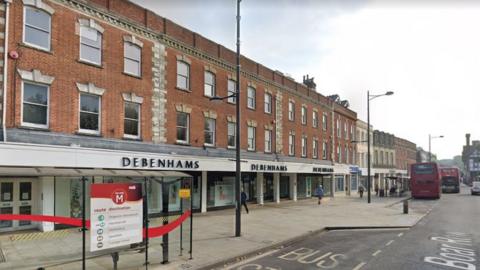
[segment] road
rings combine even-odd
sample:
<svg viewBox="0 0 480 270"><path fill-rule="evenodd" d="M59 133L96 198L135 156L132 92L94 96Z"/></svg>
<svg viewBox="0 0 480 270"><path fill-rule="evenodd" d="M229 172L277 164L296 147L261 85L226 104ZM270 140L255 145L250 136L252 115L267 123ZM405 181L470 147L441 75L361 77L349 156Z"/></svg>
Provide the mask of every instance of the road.
<svg viewBox="0 0 480 270"><path fill-rule="evenodd" d="M480 196L471 196L469 188L463 187L460 194L443 194L441 200L411 201L412 206L421 207L429 207L433 210L415 226L410 229L360 230L351 230L331 231L323 233L281 249L273 250L231 266L227 269L243 270L316 269L348 269L352 270L369 269L379 270L392 269L412 270L419 269L460 269L473 270L480 269Z"/></svg>

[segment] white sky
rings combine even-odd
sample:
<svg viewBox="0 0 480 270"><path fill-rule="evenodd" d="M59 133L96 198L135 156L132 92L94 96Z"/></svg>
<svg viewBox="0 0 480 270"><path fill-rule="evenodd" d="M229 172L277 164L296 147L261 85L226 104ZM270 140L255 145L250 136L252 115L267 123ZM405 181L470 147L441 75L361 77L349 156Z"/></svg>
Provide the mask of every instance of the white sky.
<svg viewBox="0 0 480 270"><path fill-rule="evenodd" d="M337 93L344 99L348 99L352 109L357 112L359 118L366 121L366 91L370 89L372 93L395 92L393 96L378 98L371 102L371 122L375 129L379 129L409 140L428 150L428 134L446 136L432 141L432 152L437 153L440 158L450 158L461 153L465 140L465 133L472 133L472 139L480 139L480 93L480 1L470 0L398 0L365 1L343 0L242 0L241 5L242 20L241 25L242 54L269 67L287 73L300 82L305 74L316 77L317 91L325 95ZM131 0L145 7L235 51L235 30L236 0Z"/></svg>

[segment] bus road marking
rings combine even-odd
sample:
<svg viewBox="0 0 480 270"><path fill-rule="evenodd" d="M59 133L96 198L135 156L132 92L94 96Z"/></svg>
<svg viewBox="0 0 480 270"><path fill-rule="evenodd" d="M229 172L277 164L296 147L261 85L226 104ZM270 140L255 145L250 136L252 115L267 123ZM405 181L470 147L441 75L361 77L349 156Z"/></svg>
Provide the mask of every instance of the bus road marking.
<svg viewBox="0 0 480 270"><path fill-rule="evenodd" d="M372 254L372 256L376 256L383 251L379 250L378 250Z"/></svg>
<svg viewBox="0 0 480 270"><path fill-rule="evenodd" d="M401 237L402 237L404 233L402 233L404 232L400 233L396 236Z"/></svg>
<svg viewBox="0 0 480 270"><path fill-rule="evenodd" d="M388 246L394 242L394 240L390 240L390 241L386 243L386 246Z"/></svg>
<svg viewBox="0 0 480 270"><path fill-rule="evenodd" d="M366 266L366 262L362 262L360 263L351 270L357 270L361 269L365 264Z"/></svg>

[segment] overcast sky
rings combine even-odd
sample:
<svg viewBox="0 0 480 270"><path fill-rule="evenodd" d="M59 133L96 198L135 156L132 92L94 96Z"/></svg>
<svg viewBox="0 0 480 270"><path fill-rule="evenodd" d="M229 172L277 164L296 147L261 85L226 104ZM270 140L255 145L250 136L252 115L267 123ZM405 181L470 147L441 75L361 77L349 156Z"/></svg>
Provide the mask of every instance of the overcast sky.
<svg viewBox="0 0 480 270"><path fill-rule="evenodd" d="M289 74L300 83L304 74L316 77L317 91L325 95L340 94L341 98L350 100L350 107L358 113L358 118L366 121L366 91L377 94L393 90L395 95L376 99L371 102L371 122L375 129L379 129L407 139L428 150L428 135L445 135L444 139L432 140L432 152L437 153L440 158L450 158L461 153L465 140L465 133L472 133L472 139L480 139L480 1L452 0L355 1L341 0L241 0L241 53L246 56L272 69ZM235 30L236 0L134 0L133 1L235 51Z"/></svg>

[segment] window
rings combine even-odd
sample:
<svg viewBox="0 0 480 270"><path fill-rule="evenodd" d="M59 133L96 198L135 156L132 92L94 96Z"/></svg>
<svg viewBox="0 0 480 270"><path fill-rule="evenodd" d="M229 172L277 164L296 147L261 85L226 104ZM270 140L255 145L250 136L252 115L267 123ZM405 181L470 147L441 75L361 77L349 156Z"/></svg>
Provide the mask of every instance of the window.
<svg viewBox="0 0 480 270"><path fill-rule="evenodd" d="M288 118L290 121L294 121L295 115L295 106L294 102L290 101L289 100L288 111Z"/></svg>
<svg viewBox="0 0 480 270"><path fill-rule="evenodd" d="M249 86L247 90L247 107L251 109L255 109L256 103L256 90L252 87Z"/></svg>
<svg viewBox="0 0 480 270"><path fill-rule="evenodd" d="M141 76L141 47L130 42L124 42L124 72L133 75L137 76Z"/></svg>
<svg viewBox="0 0 480 270"><path fill-rule="evenodd" d="M341 130L340 121L338 118L336 122L337 136L339 138L341 138Z"/></svg>
<svg viewBox="0 0 480 270"><path fill-rule="evenodd" d="M247 150L251 151L255 151L255 130L256 132L255 127L249 126L247 132L248 147Z"/></svg>
<svg viewBox="0 0 480 270"><path fill-rule="evenodd" d="M328 118L327 113L323 113L322 126L323 130L326 131L327 129L327 123L328 125L327 120Z"/></svg>
<svg viewBox="0 0 480 270"><path fill-rule="evenodd" d="M307 124L307 108L304 106L302 106L301 111L301 122L304 126L305 125Z"/></svg>
<svg viewBox="0 0 480 270"><path fill-rule="evenodd" d="M323 141L322 152L322 159L326 160L327 159L328 151L328 145L326 141Z"/></svg>
<svg viewBox="0 0 480 270"><path fill-rule="evenodd" d="M384 163L384 152L382 151L380 151L380 162L379 162L382 166Z"/></svg>
<svg viewBox="0 0 480 270"><path fill-rule="evenodd" d="M24 32L24 42L30 45L46 50L50 51L51 43L51 16L47 12L31 7L27 6L25 7Z"/></svg>
<svg viewBox="0 0 480 270"><path fill-rule="evenodd" d="M318 126L318 113L317 111L313 111L312 118L312 124L314 128L317 128Z"/></svg>
<svg viewBox="0 0 480 270"><path fill-rule="evenodd" d="M189 70L190 66L186 63L182 61L177 61L177 88L179 88L185 90L189 90Z"/></svg>
<svg viewBox="0 0 480 270"><path fill-rule="evenodd" d="M291 134L289 136L289 155L291 156L295 155L295 135Z"/></svg>
<svg viewBox="0 0 480 270"><path fill-rule="evenodd" d="M270 130L265 130L265 152L267 153L271 153L272 151L272 131Z"/></svg>
<svg viewBox="0 0 480 270"><path fill-rule="evenodd" d="M211 73L213 72L206 71L204 75L204 95L208 97L214 97L215 95L215 74Z"/></svg>
<svg viewBox="0 0 480 270"><path fill-rule="evenodd" d="M138 138L140 137L140 104L131 102L125 102L124 107L124 135L125 137Z"/></svg>
<svg viewBox="0 0 480 270"><path fill-rule="evenodd" d="M318 141L316 138L314 141L313 139L312 152L312 157L314 158L318 158Z"/></svg>
<svg viewBox="0 0 480 270"><path fill-rule="evenodd" d="M347 148L347 147L344 148L345 152L345 163L349 163L349 154L350 154L348 149Z"/></svg>
<svg viewBox="0 0 480 270"><path fill-rule="evenodd" d="M301 145L302 149L302 154L301 152L302 157L306 157L307 155L307 137L303 136L305 137L302 137Z"/></svg>
<svg viewBox="0 0 480 270"><path fill-rule="evenodd" d="M374 152L374 164L378 165L378 152L376 149Z"/></svg>
<svg viewBox="0 0 480 270"><path fill-rule="evenodd" d="M342 158L341 150L340 146L337 146L337 162L341 162Z"/></svg>
<svg viewBox="0 0 480 270"><path fill-rule="evenodd" d="M100 96L80 93L80 98L80 131L87 133L100 134Z"/></svg>
<svg viewBox="0 0 480 270"><path fill-rule="evenodd" d="M348 127L347 129L348 125L347 122L345 122L343 123L344 131L344 138L347 139L348 139Z"/></svg>
<svg viewBox="0 0 480 270"><path fill-rule="evenodd" d="M204 129L204 134L205 140L204 144L208 146L214 146L215 144L215 119L209 118L205 118Z"/></svg>
<svg viewBox="0 0 480 270"><path fill-rule="evenodd" d="M102 35L97 29L82 25L80 28L80 59L87 62L98 65L101 65L102 57Z"/></svg>
<svg viewBox="0 0 480 270"><path fill-rule="evenodd" d="M236 145L236 131L235 133L236 127L236 123L232 122L227 122L227 147L230 148L234 148Z"/></svg>
<svg viewBox="0 0 480 270"><path fill-rule="evenodd" d="M272 95L268 93L265 93L264 100L264 112L269 114L272 113Z"/></svg>
<svg viewBox="0 0 480 270"><path fill-rule="evenodd" d="M235 104L236 102L236 97L231 95L235 95L236 93L236 81L229 79L228 82L227 87L227 91L228 91L227 95L230 96L227 100L227 102Z"/></svg>
<svg viewBox="0 0 480 270"><path fill-rule="evenodd" d="M176 139L178 143L184 143L188 144L189 142L189 125L190 115L187 113L181 112L177 112L176 128L177 130L177 137Z"/></svg>
<svg viewBox="0 0 480 270"><path fill-rule="evenodd" d="M350 138L353 140L355 140L354 126L352 124L350 127Z"/></svg>
<svg viewBox="0 0 480 270"><path fill-rule="evenodd" d="M48 128L48 124L49 120L48 118L49 110L49 87L45 85L36 84L24 82L23 84L22 121L22 125L44 128Z"/></svg>

